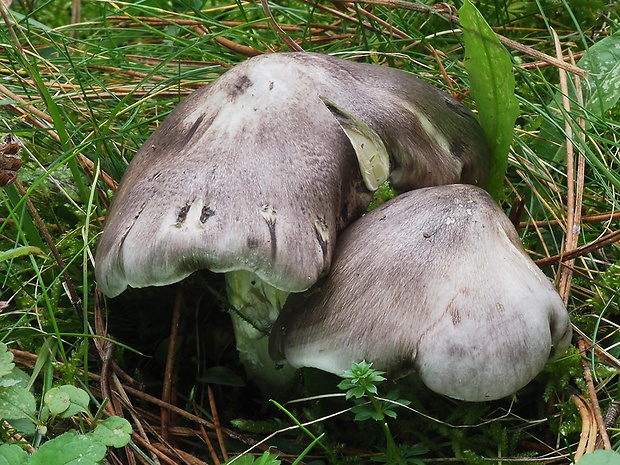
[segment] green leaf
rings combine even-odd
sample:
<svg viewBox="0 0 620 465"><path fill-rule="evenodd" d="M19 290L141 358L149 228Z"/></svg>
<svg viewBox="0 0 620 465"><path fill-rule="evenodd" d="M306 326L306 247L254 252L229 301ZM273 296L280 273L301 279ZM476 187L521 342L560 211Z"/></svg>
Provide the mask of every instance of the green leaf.
<svg viewBox="0 0 620 465"><path fill-rule="evenodd" d="M4 444L0 446L0 465L23 465L27 464L28 460L28 454L22 449L18 445L12 444Z"/></svg>
<svg viewBox="0 0 620 465"><path fill-rule="evenodd" d="M254 456L247 454L238 458L239 459L234 458L234 465L280 465L281 461L279 460L277 455L271 454L267 451L265 451L262 456L254 458Z"/></svg>
<svg viewBox="0 0 620 465"><path fill-rule="evenodd" d="M579 465L620 465L620 454L612 450L598 450L592 453L586 454L576 463Z"/></svg>
<svg viewBox="0 0 620 465"><path fill-rule="evenodd" d="M495 34L480 13L469 0L465 0L459 11L460 22L463 28L463 35L465 47L465 55L464 64L470 78L470 93L476 103L479 121L483 129L492 154L492 160L489 177L484 187L496 200L501 196L508 159L508 154L513 137L514 125L519 113L519 105L514 93L515 81L511 59L509 54L500 43Z"/></svg>
<svg viewBox="0 0 620 465"><path fill-rule="evenodd" d="M0 262L1 262L27 255L35 255L45 257L45 254L38 247L30 246L22 246L4 252L0 252Z"/></svg>
<svg viewBox="0 0 620 465"><path fill-rule="evenodd" d="M28 419L16 419L10 421L11 427L15 429L19 433L24 436L33 436L37 431L37 424L32 421L34 420Z"/></svg>
<svg viewBox="0 0 620 465"><path fill-rule="evenodd" d="M615 107L620 99L620 32L601 40L585 51L584 55L576 65L589 72L588 77L582 80L582 89L584 93L584 107L587 111L585 115L577 107L576 103L571 103L571 112L570 117L573 125L577 127L576 119L580 116L584 116L586 121L586 125L591 126L589 120L592 116L599 117L604 117L606 112ZM541 125L539 138L534 145L535 152L542 158L555 164L564 163L566 156L565 135L563 131L565 124L563 119L565 112L558 110L561 106L561 95L559 91L548 106L550 115L556 115L553 121L545 120ZM620 178L601 161L597 155L586 152L587 161L598 169L611 183L620 189ZM575 102L574 87L569 87L570 97Z"/></svg>
<svg viewBox="0 0 620 465"><path fill-rule="evenodd" d="M97 426L92 434L93 438L106 445L117 448L123 447L129 443L131 438L132 428L129 422L123 418L114 416L108 418L98 425Z"/></svg>
<svg viewBox="0 0 620 465"><path fill-rule="evenodd" d="M33 418L36 410L36 402L34 396L27 390L20 386L12 386L8 387L0 387L0 418L7 420Z"/></svg>
<svg viewBox="0 0 620 465"><path fill-rule="evenodd" d="M351 412L355 414L355 421L364 421L374 417L376 413L376 412L371 409L367 408L357 408L360 407L366 407L364 406L356 406L351 409Z"/></svg>
<svg viewBox="0 0 620 465"><path fill-rule="evenodd" d="M9 351L7 347L4 343L0 342L0 377L6 376L12 371L15 366L13 362L13 354Z"/></svg>
<svg viewBox="0 0 620 465"><path fill-rule="evenodd" d="M45 405L49 408L51 414L63 418L69 418L81 412L88 412L89 398L88 394L82 389L69 385L64 385L50 389L45 395L44 398Z"/></svg>
<svg viewBox="0 0 620 465"><path fill-rule="evenodd" d="M584 104L586 108L596 115L602 115L607 111L616 106L620 96L620 33L616 33L601 40L585 51L584 56L578 61L578 66L590 72L586 80L586 84L583 88L587 93L584 98Z"/></svg>
<svg viewBox="0 0 620 465"><path fill-rule="evenodd" d="M283 421L275 417L273 420L262 420L256 421L245 419L232 419L231 422L237 429L256 434L267 434L272 433L287 426Z"/></svg>
<svg viewBox="0 0 620 465"><path fill-rule="evenodd" d="M87 435L79 435L73 431L69 431L56 438L45 443L34 453L32 454L29 465L98 465L103 459L107 450L104 444Z"/></svg>

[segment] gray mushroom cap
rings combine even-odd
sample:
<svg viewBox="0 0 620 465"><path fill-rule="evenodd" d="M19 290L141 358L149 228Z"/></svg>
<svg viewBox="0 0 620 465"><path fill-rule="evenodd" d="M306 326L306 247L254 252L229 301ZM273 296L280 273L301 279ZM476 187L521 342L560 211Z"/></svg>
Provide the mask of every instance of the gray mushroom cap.
<svg viewBox="0 0 620 465"><path fill-rule="evenodd" d="M541 370L549 358L562 354L570 343L571 327L567 311L554 287L526 253L512 224L486 192L474 186L454 185L428 188L406 193L374 210L355 222L340 236L331 270L325 280L305 293L290 296L273 328L270 338L270 353L277 362L286 359L293 367L314 367L340 375L355 362L365 360L394 375L414 369L430 389L447 396L470 401L493 400L512 394L525 385Z"/></svg>
<svg viewBox="0 0 620 465"><path fill-rule="evenodd" d="M383 142L389 155L391 179L397 189L404 190L441 183L480 182L487 176L488 152L481 129L472 114L454 99L406 73L381 66L365 65L311 53L289 53L259 56L234 67L211 84L189 95L165 120L133 158L114 197L96 253L96 277L102 292L110 297L120 294L127 286L136 287L171 284L204 267L216 272L248 270L280 290L291 292L304 291L329 269L337 233L365 211L371 196L362 179L350 137L324 98L365 122Z"/></svg>

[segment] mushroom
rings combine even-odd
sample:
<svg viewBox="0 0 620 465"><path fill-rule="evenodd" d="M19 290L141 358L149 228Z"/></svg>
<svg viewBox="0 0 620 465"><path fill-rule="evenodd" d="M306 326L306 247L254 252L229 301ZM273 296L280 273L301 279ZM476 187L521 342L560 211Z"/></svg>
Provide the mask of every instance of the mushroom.
<svg viewBox="0 0 620 465"><path fill-rule="evenodd" d="M534 378L550 358L561 355L570 343L571 327L568 314L562 300L548 279L527 255L512 224L486 192L474 186L453 185L426 188L402 194L367 214L347 228L339 238L330 273L324 280L305 293L290 296L274 326L270 338L270 354L279 363L285 360L295 367L313 367L340 375L355 362L365 360L394 377L415 369L430 390L455 398L474 401L498 399L516 392Z"/></svg>
<svg viewBox="0 0 620 465"><path fill-rule="evenodd" d="M258 56L236 66L209 85L189 95L158 127L133 158L116 193L96 251L96 279L104 295L115 297L129 287L159 286L178 282L200 268L225 274L238 350L250 377L276 384L279 377L267 352L267 334L289 292L304 292L329 270L337 234L365 211L375 188L389 176L397 191L430 185L459 182L478 183L486 178L489 154L482 131L473 115L457 101L405 72L309 53L284 53Z"/></svg>

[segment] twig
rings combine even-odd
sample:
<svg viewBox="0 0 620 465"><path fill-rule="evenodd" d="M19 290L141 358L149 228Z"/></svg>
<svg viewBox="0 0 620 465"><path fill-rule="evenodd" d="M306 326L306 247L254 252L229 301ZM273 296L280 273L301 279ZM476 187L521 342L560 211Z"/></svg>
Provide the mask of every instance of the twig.
<svg viewBox="0 0 620 465"><path fill-rule="evenodd" d="M610 450L612 449L605 423L602 416L591 373L591 368L587 359L585 345L584 341L580 339L578 343L584 373L584 377L590 398L594 418L598 427L598 430L603 443L606 450Z"/></svg>
<svg viewBox="0 0 620 465"><path fill-rule="evenodd" d="M134 432L131 436L134 441L140 444L147 449L159 459L163 462L169 465L178 465L178 463L174 461L152 444L136 433Z"/></svg>
<svg viewBox="0 0 620 465"><path fill-rule="evenodd" d="M177 289L171 323L167 357L164 375L164 379L162 393L162 400L169 404L173 404L172 387L176 368L177 340L179 331L182 303L182 286L178 286ZM164 441L169 442L169 425L171 418L171 412L165 408L161 410L161 434Z"/></svg>
<svg viewBox="0 0 620 465"><path fill-rule="evenodd" d="M353 2L384 6L392 8L401 8L428 14L439 14L454 24L460 27L459 18L441 4L439 8L431 7L412 2L397 0L331 0L332 3ZM588 72L574 65L558 59L525 45L519 43L496 33L496 36L501 43L507 47L515 50L536 59L565 70L582 77L588 77Z"/></svg>
<svg viewBox="0 0 620 465"><path fill-rule="evenodd" d="M571 396L571 398L575 404L579 412L582 423L582 427L580 435L580 440L576 451L574 455L575 463L577 463L585 453L593 452L596 441L596 426L591 407L587 400L580 395L575 394Z"/></svg>
<svg viewBox="0 0 620 465"><path fill-rule="evenodd" d="M221 463L211 440L208 435L206 430L202 424L199 424L201 435L205 443L213 461L215 465L220 465ZM198 408L194 401L194 410L197 414Z"/></svg>
<svg viewBox="0 0 620 465"><path fill-rule="evenodd" d="M252 47L240 44L233 41L222 36L215 36L214 39L215 41L224 47L232 51L248 57L257 56L263 54L263 52Z"/></svg>
<svg viewBox="0 0 620 465"><path fill-rule="evenodd" d="M566 232L564 250L573 250L577 247L580 229L584 182L585 161L583 155L578 154L577 171L575 167L575 156L572 125L568 119L571 109L566 73L564 69L559 69L559 78L562 95L562 104L566 114L565 122L566 144L567 205ZM568 301L573 273L574 258L562 262L558 286L558 291L566 305ZM563 55L559 38L555 30L551 28L557 55L561 59ZM575 76L574 80L578 103L583 102L579 77ZM585 120L580 116L579 123L581 128L585 129ZM585 135L582 129L579 133L580 139L585 141Z"/></svg>
<svg viewBox="0 0 620 465"><path fill-rule="evenodd" d="M275 20L272 14L267 0L261 0L261 5L265 14L267 17L271 26L274 30L278 36L287 46L291 51L296 52L303 52L304 50L301 46L291 39Z"/></svg>
<svg viewBox="0 0 620 465"><path fill-rule="evenodd" d="M593 223L608 222L620 219L620 210L615 212L610 212L588 215L582 217L581 220L582 223ZM551 226L557 226L561 224L560 220L543 220L539 221L521 221L518 225L520 229L530 226L544 227Z"/></svg>
<svg viewBox="0 0 620 465"><path fill-rule="evenodd" d="M426 46L430 51L433 56L434 57L441 74L443 77L446 84L451 90L452 95L456 100L461 96L455 91L453 83L445 69L437 51L429 42Z"/></svg>
<svg viewBox="0 0 620 465"><path fill-rule="evenodd" d="M0 424L3 430L9 434L8 443L17 443L21 447L28 451L29 453L33 453L35 450L33 446L20 434L14 429L12 425L5 420L0 419Z"/></svg>
<svg viewBox="0 0 620 465"><path fill-rule="evenodd" d="M229 461L229 457L225 445L221 425L219 420L219 416L213 393L211 387L207 384L207 389L211 413L217 436L221 452L222 450L222 455L225 461Z"/></svg>
<svg viewBox="0 0 620 465"><path fill-rule="evenodd" d="M358 13L370 20L375 22L384 28L388 30L390 34L396 36L401 39L407 39L412 40L411 36L395 27L368 11L362 8L358 8L357 11L353 5L348 3L347 8L351 13Z"/></svg>
<svg viewBox="0 0 620 465"><path fill-rule="evenodd" d="M169 456L173 460L180 458L185 464L190 465L207 465L205 462L190 454L181 450L167 446L158 443L154 443L153 446ZM174 463L177 464L176 460Z"/></svg>
<svg viewBox="0 0 620 465"><path fill-rule="evenodd" d="M568 260L583 256L594 251L608 246L620 241L620 230L619 230L601 237L595 241L591 243L569 251L543 259L535 260L535 263L540 267L550 266Z"/></svg>

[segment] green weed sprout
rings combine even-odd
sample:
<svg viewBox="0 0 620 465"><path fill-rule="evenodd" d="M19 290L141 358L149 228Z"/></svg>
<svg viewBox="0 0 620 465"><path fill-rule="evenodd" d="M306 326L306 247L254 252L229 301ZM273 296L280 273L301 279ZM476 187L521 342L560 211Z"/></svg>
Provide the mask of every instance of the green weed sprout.
<svg viewBox="0 0 620 465"><path fill-rule="evenodd" d="M387 444L385 457L377 457L375 461L383 461L390 464L408 464L423 465L422 461L414 456L426 452L421 449L407 450L401 450L396 444L387 422L387 417L396 418L395 408L401 405L409 405L409 400L397 399L398 391L392 391L385 396L386 400L378 400L377 384L385 381L384 372L373 369L372 364L365 361L353 363L351 369L345 371L343 375L345 379L339 383L338 387L346 392L345 396L347 400L354 399L356 404L351 410L355 415L355 421L362 421L373 419L380 422L386 438Z"/></svg>

